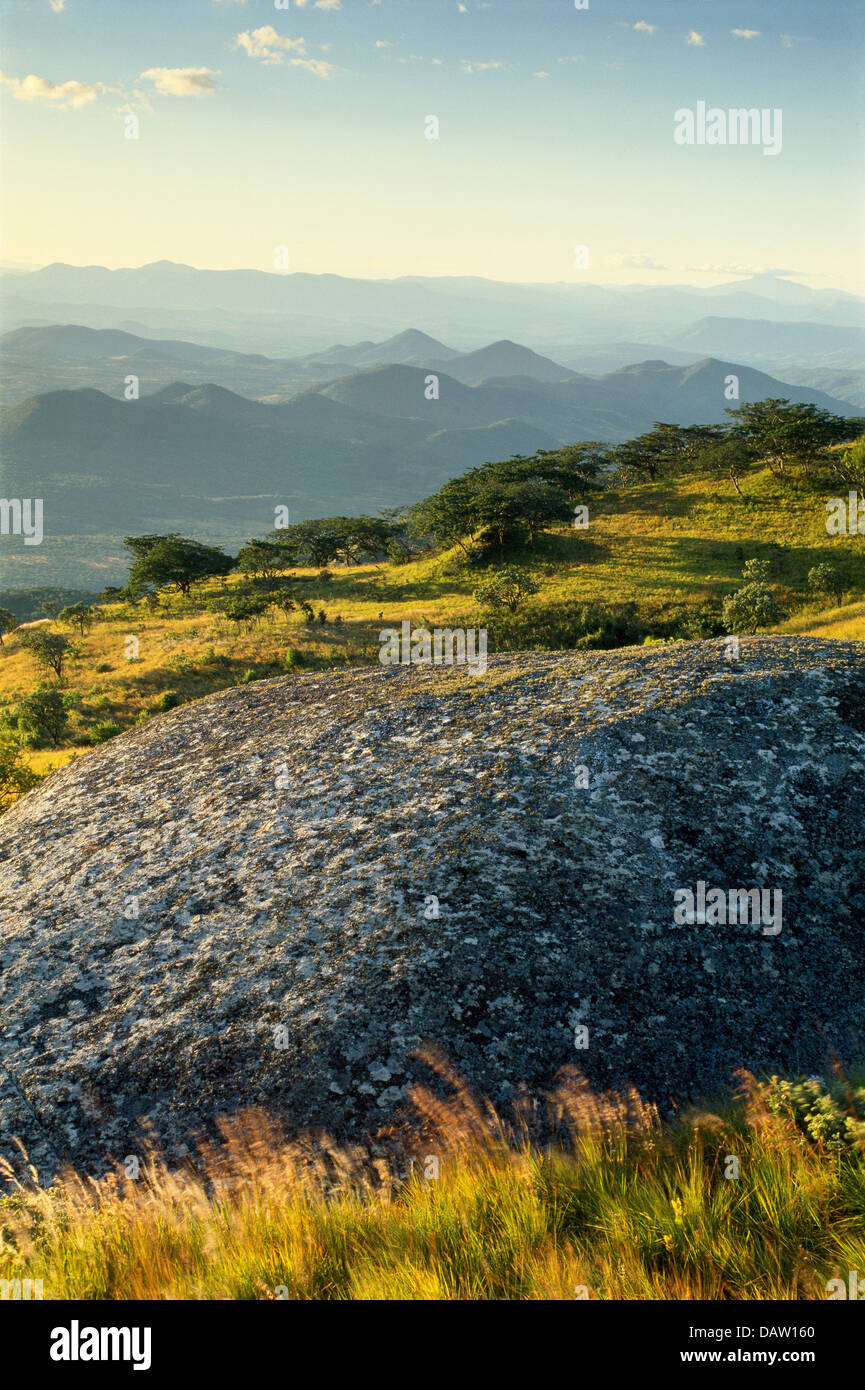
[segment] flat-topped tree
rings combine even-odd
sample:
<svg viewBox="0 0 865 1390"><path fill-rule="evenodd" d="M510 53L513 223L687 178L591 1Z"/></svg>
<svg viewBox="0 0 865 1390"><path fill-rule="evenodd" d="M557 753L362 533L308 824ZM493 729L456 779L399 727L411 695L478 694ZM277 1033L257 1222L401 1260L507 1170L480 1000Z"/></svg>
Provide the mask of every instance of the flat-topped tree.
<svg viewBox="0 0 865 1390"><path fill-rule="evenodd" d="M182 594L187 595L194 583L207 578L225 576L236 568L236 560L217 547L212 547L171 533L160 537L146 536L125 538L124 543L137 557L130 570L129 585L133 590L137 585L153 584L157 589L176 586Z"/></svg>
<svg viewBox="0 0 865 1390"><path fill-rule="evenodd" d="M795 464L806 473L831 445L851 439L851 421L811 404L795 403L783 398L768 398L762 401L743 404L726 412L731 417L733 434L745 440L779 477Z"/></svg>

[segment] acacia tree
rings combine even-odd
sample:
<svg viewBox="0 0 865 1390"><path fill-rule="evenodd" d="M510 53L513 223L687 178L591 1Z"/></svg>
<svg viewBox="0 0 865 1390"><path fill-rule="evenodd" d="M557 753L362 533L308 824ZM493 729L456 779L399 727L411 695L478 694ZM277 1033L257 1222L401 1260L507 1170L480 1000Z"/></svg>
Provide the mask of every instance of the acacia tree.
<svg viewBox="0 0 865 1390"><path fill-rule="evenodd" d="M727 410L733 421L731 433L747 442L758 457L765 459L776 476L785 477L788 469L796 464L806 474L815 461L822 456L831 444L839 443L850 437L850 421L811 404L794 403L785 398L768 398L763 401L748 403Z"/></svg>
<svg viewBox="0 0 865 1390"><path fill-rule="evenodd" d="M73 654L73 648L64 636L34 628L23 633L20 640L22 644L40 665L53 672L58 681L62 680L66 661Z"/></svg>
<svg viewBox="0 0 865 1390"><path fill-rule="evenodd" d="M173 533L162 536L126 537L123 544L137 556L130 570L129 585L132 590L140 585L152 584L158 589L176 586L182 594L187 595L194 583L206 578L226 575L236 567L236 560L217 547L211 547Z"/></svg>
<svg viewBox="0 0 865 1390"><path fill-rule="evenodd" d="M268 538L262 539L253 539L246 543L238 553L237 562L240 570L260 580L267 591L275 589L281 584L281 573L297 563L297 543L284 538L280 540Z"/></svg>
<svg viewBox="0 0 865 1390"><path fill-rule="evenodd" d="M62 609L57 617L60 622L78 629L83 638L95 622L95 612L93 607L83 602L79 602Z"/></svg>

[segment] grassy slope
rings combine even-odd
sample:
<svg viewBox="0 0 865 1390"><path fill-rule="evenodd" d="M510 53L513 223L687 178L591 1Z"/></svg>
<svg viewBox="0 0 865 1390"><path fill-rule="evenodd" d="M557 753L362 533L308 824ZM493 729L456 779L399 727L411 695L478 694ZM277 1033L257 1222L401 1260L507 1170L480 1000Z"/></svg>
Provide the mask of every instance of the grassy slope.
<svg viewBox="0 0 865 1390"><path fill-rule="evenodd" d="M697 478L608 492L591 503L589 531L561 528L539 539L537 549L509 559L531 570L541 590L532 602L538 608L567 601L591 602L606 608L634 600L640 615L651 621L668 619L707 602L716 604L739 585L743 560L784 551L771 583L782 606L792 612L801 602L809 568L822 561L843 562L852 577L851 599L865 592L865 549L860 538L826 536L825 490L799 484L783 491L767 469L748 478L746 498ZM238 682L249 669L256 679L278 673L289 647L299 648L309 662L351 664L376 659L379 629L407 619L424 626L483 623L471 594L478 575L458 571L452 555L425 557L403 566L380 564L336 569L331 584L318 580L316 570L295 570L298 592L328 614L328 624L306 626L299 614L272 616L243 632L217 614L193 610L201 604L169 599L157 613L108 609L110 620L99 622L79 644L81 654L70 666L67 685L81 693L83 704L70 729L80 739L98 719L112 719L126 728L167 689L189 700ZM800 609L780 630L834 637L865 637L865 604L848 601L840 610ZM12 636L0 651L0 705L14 705L39 678L33 661ZM75 749L72 741L59 750L37 750L28 755L37 772L63 763ZM139 636L141 661L126 662L122 643L128 632ZM239 581L202 585L201 597L212 601Z"/></svg>

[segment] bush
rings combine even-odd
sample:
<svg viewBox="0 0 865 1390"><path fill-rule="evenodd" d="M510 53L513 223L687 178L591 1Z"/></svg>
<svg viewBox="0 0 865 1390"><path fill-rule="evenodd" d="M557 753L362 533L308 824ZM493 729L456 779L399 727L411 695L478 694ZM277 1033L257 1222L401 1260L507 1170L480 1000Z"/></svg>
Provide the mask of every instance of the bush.
<svg viewBox="0 0 865 1390"><path fill-rule="evenodd" d="M773 1075L769 1084L767 1099L771 1111L791 1117L800 1129L813 1140L837 1148L865 1145L865 1085L862 1077L850 1079L837 1074L828 1083L817 1077L796 1081L780 1079Z"/></svg>
<svg viewBox="0 0 865 1390"><path fill-rule="evenodd" d="M0 815L9 808L18 797L41 781L40 776L29 768L24 760L20 747L7 739L0 739Z"/></svg>
<svg viewBox="0 0 865 1390"><path fill-rule="evenodd" d="M157 699L154 705L154 712L164 712L172 709L183 703L183 697L177 690L170 690L162 693Z"/></svg>
<svg viewBox="0 0 865 1390"><path fill-rule="evenodd" d="M42 747L47 743L54 747L60 743L67 728L69 705L60 692L54 688L37 685L18 707L17 716L18 727L26 742L33 747Z"/></svg>
<svg viewBox="0 0 865 1390"><path fill-rule="evenodd" d="M474 592L474 598L482 607L504 607L514 615L527 597L538 592L539 587L530 574L510 565L505 565L495 571L480 582Z"/></svg>
<svg viewBox="0 0 865 1390"><path fill-rule="evenodd" d="M306 664L304 656L299 649L290 646L285 653L284 662L285 669L290 670L301 668Z"/></svg>
<svg viewBox="0 0 865 1390"><path fill-rule="evenodd" d="M728 632L740 632L755 633L758 629L775 625L781 618L781 612L773 594L762 583L751 583L725 599L723 605L723 619Z"/></svg>
<svg viewBox="0 0 865 1390"><path fill-rule="evenodd" d="M122 733L124 728L114 720L105 720L95 725L88 732L88 742L93 745L99 745Z"/></svg>
<svg viewBox="0 0 865 1390"><path fill-rule="evenodd" d="M808 585L814 595L832 597L840 606L845 588L845 581L839 570L829 564L823 563L812 568L808 574Z"/></svg>

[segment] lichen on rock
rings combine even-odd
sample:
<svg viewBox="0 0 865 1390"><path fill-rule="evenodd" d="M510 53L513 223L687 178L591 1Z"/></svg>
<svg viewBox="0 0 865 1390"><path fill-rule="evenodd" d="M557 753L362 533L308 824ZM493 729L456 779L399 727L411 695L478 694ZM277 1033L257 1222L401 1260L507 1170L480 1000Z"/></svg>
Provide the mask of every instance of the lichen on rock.
<svg viewBox="0 0 865 1390"><path fill-rule="evenodd" d="M847 1062L861 1056L865 995L865 818L863 814L865 652L860 644L774 636L742 640L740 661L727 661L723 640L580 654L525 654L492 658L483 677L457 668L400 668L305 674L240 687L174 710L78 759L21 800L0 822L0 925L3 953L0 1130L7 1157L17 1134L44 1176L66 1160L99 1172L107 1159L140 1151L145 1120L170 1152L181 1152L215 1116L257 1104L280 1114L290 1125L357 1139L398 1115L411 1084L427 1075L415 1052L424 1042L436 1043L470 1084L503 1106L524 1086L546 1088L564 1065L577 1064L596 1085L636 1084L648 1099L690 1098L727 1084L736 1069L816 1071L833 1052ZM783 929L771 937L754 924L675 923L674 892L702 881L714 887L783 890Z"/></svg>

